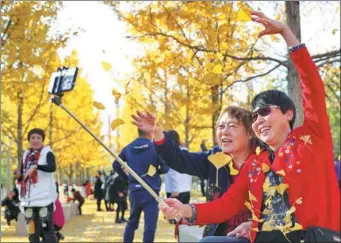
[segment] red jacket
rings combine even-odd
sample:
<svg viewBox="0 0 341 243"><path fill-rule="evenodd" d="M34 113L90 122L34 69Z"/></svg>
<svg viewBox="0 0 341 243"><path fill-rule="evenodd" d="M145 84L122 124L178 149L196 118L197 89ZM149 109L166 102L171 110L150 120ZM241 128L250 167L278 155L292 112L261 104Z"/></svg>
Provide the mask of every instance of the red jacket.
<svg viewBox="0 0 341 243"><path fill-rule="evenodd" d="M250 202L254 214L251 235L251 241L255 240L259 220L263 194L263 186L265 179L265 172L270 168L278 174L284 175L284 183L288 185L289 204L296 207L295 215L299 224L305 229L311 226L318 226L340 231L340 195L333 160L333 150L329 122L326 109L324 85L316 68L306 48L301 48L291 53L291 57L300 76L303 97L304 117L304 124L291 132L286 141L275 153L275 159L272 165L269 160L267 151L252 155L244 165L237 180L221 198L215 201L203 204L195 204L197 211L196 224L207 224L225 221L243 209L246 201Z"/></svg>

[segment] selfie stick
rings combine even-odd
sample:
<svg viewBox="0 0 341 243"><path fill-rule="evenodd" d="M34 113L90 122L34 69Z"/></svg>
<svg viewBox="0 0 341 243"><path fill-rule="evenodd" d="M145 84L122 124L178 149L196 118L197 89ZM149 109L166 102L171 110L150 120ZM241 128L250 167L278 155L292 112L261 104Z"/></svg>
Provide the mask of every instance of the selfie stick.
<svg viewBox="0 0 341 243"><path fill-rule="evenodd" d="M157 200L159 204L161 204L168 205L163 202L163 201L162 197L158 196L155 192L140 176L135 173L135 171L130 168L127 163L126 163L118 156L107 147L100 139L83 124L77 117L62 104L61 100L61 96L58 95L54 96L54 94L51 98L51 102L52 102L63 109L65 111L83 128L100 144L125 168L128 170L130 175L132 176Z"/></svg>

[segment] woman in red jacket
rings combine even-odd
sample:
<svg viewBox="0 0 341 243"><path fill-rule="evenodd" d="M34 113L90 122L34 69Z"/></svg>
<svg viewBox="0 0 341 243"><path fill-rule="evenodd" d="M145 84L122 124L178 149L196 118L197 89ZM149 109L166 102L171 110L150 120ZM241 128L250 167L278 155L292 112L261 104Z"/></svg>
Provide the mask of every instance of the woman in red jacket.
<svg viewBox="0 0 341 243"><path fill-rule="evenodd" d="M258 35L281 34L289 47L290 55L299 75L302 89L304 114L304 124L300 127L293 129L295 118L295 107L293 102L284 92L273 90L262 92L252 100L253 114L253 129L258 138L268 144L268 148L250 157L242 169L236 182L220 199L208 203L183 205L175 199L165 199L170 208L162 207L163 212L167 218L172 218L179 214L195 224L217 223L228 219L243 209L243 203L251 210L253 224L251 230L251 238L253 242L299 242L302 238L306 242L340 242L340 196L336 176L333 165L332 141L326 107L324 86L317 69L304 45L299 42L288 26L280 22L267 18L263 13L254 11L252 20L262 24L266 28Z"/></svg>

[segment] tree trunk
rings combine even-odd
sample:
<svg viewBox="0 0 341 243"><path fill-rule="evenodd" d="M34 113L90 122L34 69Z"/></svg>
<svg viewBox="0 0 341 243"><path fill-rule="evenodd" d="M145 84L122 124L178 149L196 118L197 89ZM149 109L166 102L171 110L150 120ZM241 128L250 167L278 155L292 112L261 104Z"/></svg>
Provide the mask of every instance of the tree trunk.
<svg viewBox="0 0 341 243"><path fill-rule="evenodd" d="M22 132L23 126L23 107L24 103L23 96L23 92L21 89L17 94L18 99L17 116L18 114L17 123L17 160L18 166L16 167L20 169L20 167L21 163L23 154L23 136Z"/></svg>
<svg viewBox="0 0 341 243"><path fill-rule="evenodd" d="M219 85L216 85L211 87L211 91L212 109L212 139L214 146L217 145L216 135L215 130L215 126L217 122L219 115L220 111L219 106L220 108L219 102L220 104L219 97Z"/></svg>
<svg viewBox="0 0 341 243"><path fill-rule="evenodd" d="M293 64L291 58L288 58L288 72L287 76L288 84L288 93L290 98L294 101L296 108L296 116L295 127L301 126L303 123L303 117L302 98L302 94L299 77ZM300 15L300 5L299 1L285 1L286 11L286 15L287 23L290 28L293 32L299 41L301 41Z"/></svg>

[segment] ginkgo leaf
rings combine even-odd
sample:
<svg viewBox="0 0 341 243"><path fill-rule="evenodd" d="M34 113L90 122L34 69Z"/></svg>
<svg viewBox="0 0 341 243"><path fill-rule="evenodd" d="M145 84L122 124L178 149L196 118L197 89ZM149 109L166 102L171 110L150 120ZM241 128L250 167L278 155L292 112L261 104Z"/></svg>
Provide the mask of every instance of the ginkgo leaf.
<svg viewBox="0 0 341 243"><path fill-rule="evenodd" d="M298 223L296 221L294 227L291 228L291 232L292 231L302 230L303 229L302 225L301 225Z"/></svg>
<svg viewBox="0 0 341 243"><path fill-rule="evenodd" d="M267 176L263 185L263 191L265 192L269 192L270 190L270 181L268 177Z"/></svg>
<svg viewBox="0 0 341 243"><path fill-rule="evenodd" d="M124 124L125 123L122 119L118 118L114 120L113 120L111 124L111 129L114 130L120 125Z"/></svg>
<svg viewBox="0 0 341 243"><path fill-rule="evenodd" d="M278 171L275 173L284 177L285 175L285 171L283 170L279 170L281 171Z"/></svg>
<svg viewBox="0 0 341 243"><path fill-rule="evenodd" d="M264 222L264 219L258 219L258 217L254 214L252 214L252 220L256 221L260 223Z"/></svg>
<svg viewBox="0 0 341 243"><path fill-rule="evenodd" d="M215 166L217 170L229 163L232 159L231 156L227 155L222 152L218 152L218 153L213 154L209 156L208 155L208 160Z"/></svg>
<svg viewBox="0 0 341 243"><path fill-rule="evenodd" d="M249 197L250 201L258 201L254 195L249 191Z"/></svg>
<svg viewBox="0 0 341 243"><path fill-rule="evenodd" d="M284 191L290 186L287 184L285 184L281 183L281 184L276 186L276 189L279 194L283 195Z"/></svg>
<svg viewBox="0 0 341 243"><path fill-rule="evenodd" d="M95 107L100 110L104 110L105 108L105 107L102 103L94 101L93 103L94 107Z"/></svg>
<svg viewBox="0 0 341 243"><path fill-rule="evenodd" d="M146 174L151 177L153 177L154 176L156 172L156 168L152 165L150 165L147 173Z"/></svg>
<svg viewBox="0 0 341 243"><path fill-rule="evenodd" d="M254 211L252 209L251 203L247 201L246 200L244 204L250 211Z"/></svg>
<svg viewBox="0 0 341 243"><path fill-rule="evenodd" d="M269 165L265 164L267 163L262 163L262 170L265 174L268 170L269 171L270 168Z"/></svg>
<svg viewBox="0 0 341 243"><path fill-rule="evenodd" d="M250 228L250 230L255 232L259 232L259 229L257 228Z"/></svg>
<svg viewBox="0 0 341 243"><path fill-rule="evenodd" d="M216 64L218 65L215 65L212 71L214 74L222 74L223 69L221 64Z"/></svg>
<svg viewBox="0 0 341 243"><path fill-rule="evenodd" d="M249 8L249 7L245 5L241 5L241 6L238 11L237 14L236 20L241 21L251 21L251 8Z"/></svg>
<svg viewBox="0 0 341 243"><path fill-rule="evenodd" d="M115 98L115 103L118 104L119 100L122 95L122 94L117 91L115 90L117 89L113 89L112 92L112 94Z"/></svg>
<svg viewBox="0 0 341 243"><path fill-rule="evenodd" d="M292 206L286 213L287 215L291 215L292 214L296 211L296 207L294 206Z"/></svg>
<svg viewBox="0 0 341 243"><path fill-rule="evenodd" d="M104 70L108 72L109 71L111 70L112 66L110 63L106 62L103 62L101 63L103 68L104 68Z"/></svg>
<svg viewBox="0 0 341 243"><path fill-rule="evenodd" d="M230 162L229 163L230 175L238 175L239 173L239 171L234 168L233 165L232 161Z"/></svg>
<svg viewBox="0 0 341 243"><path fill-rule="evenodd" d="M255 151L258 156L261 152L261 148L258 146Z"/></svg>
<svg viewBox="0 0 341 243"><path fill-rule="evenodd" d="M265 215L269 215L270 214L270 210L268 209L264 209L266 210L263 210L262 214Z"/></svg>
<svg viewBox="0 0 341 243"><path fill-rule="evenodd" d="M303 203L302 198L301 196L300 198L299 198L294 202L297 204L301 205Z"/></svg>

